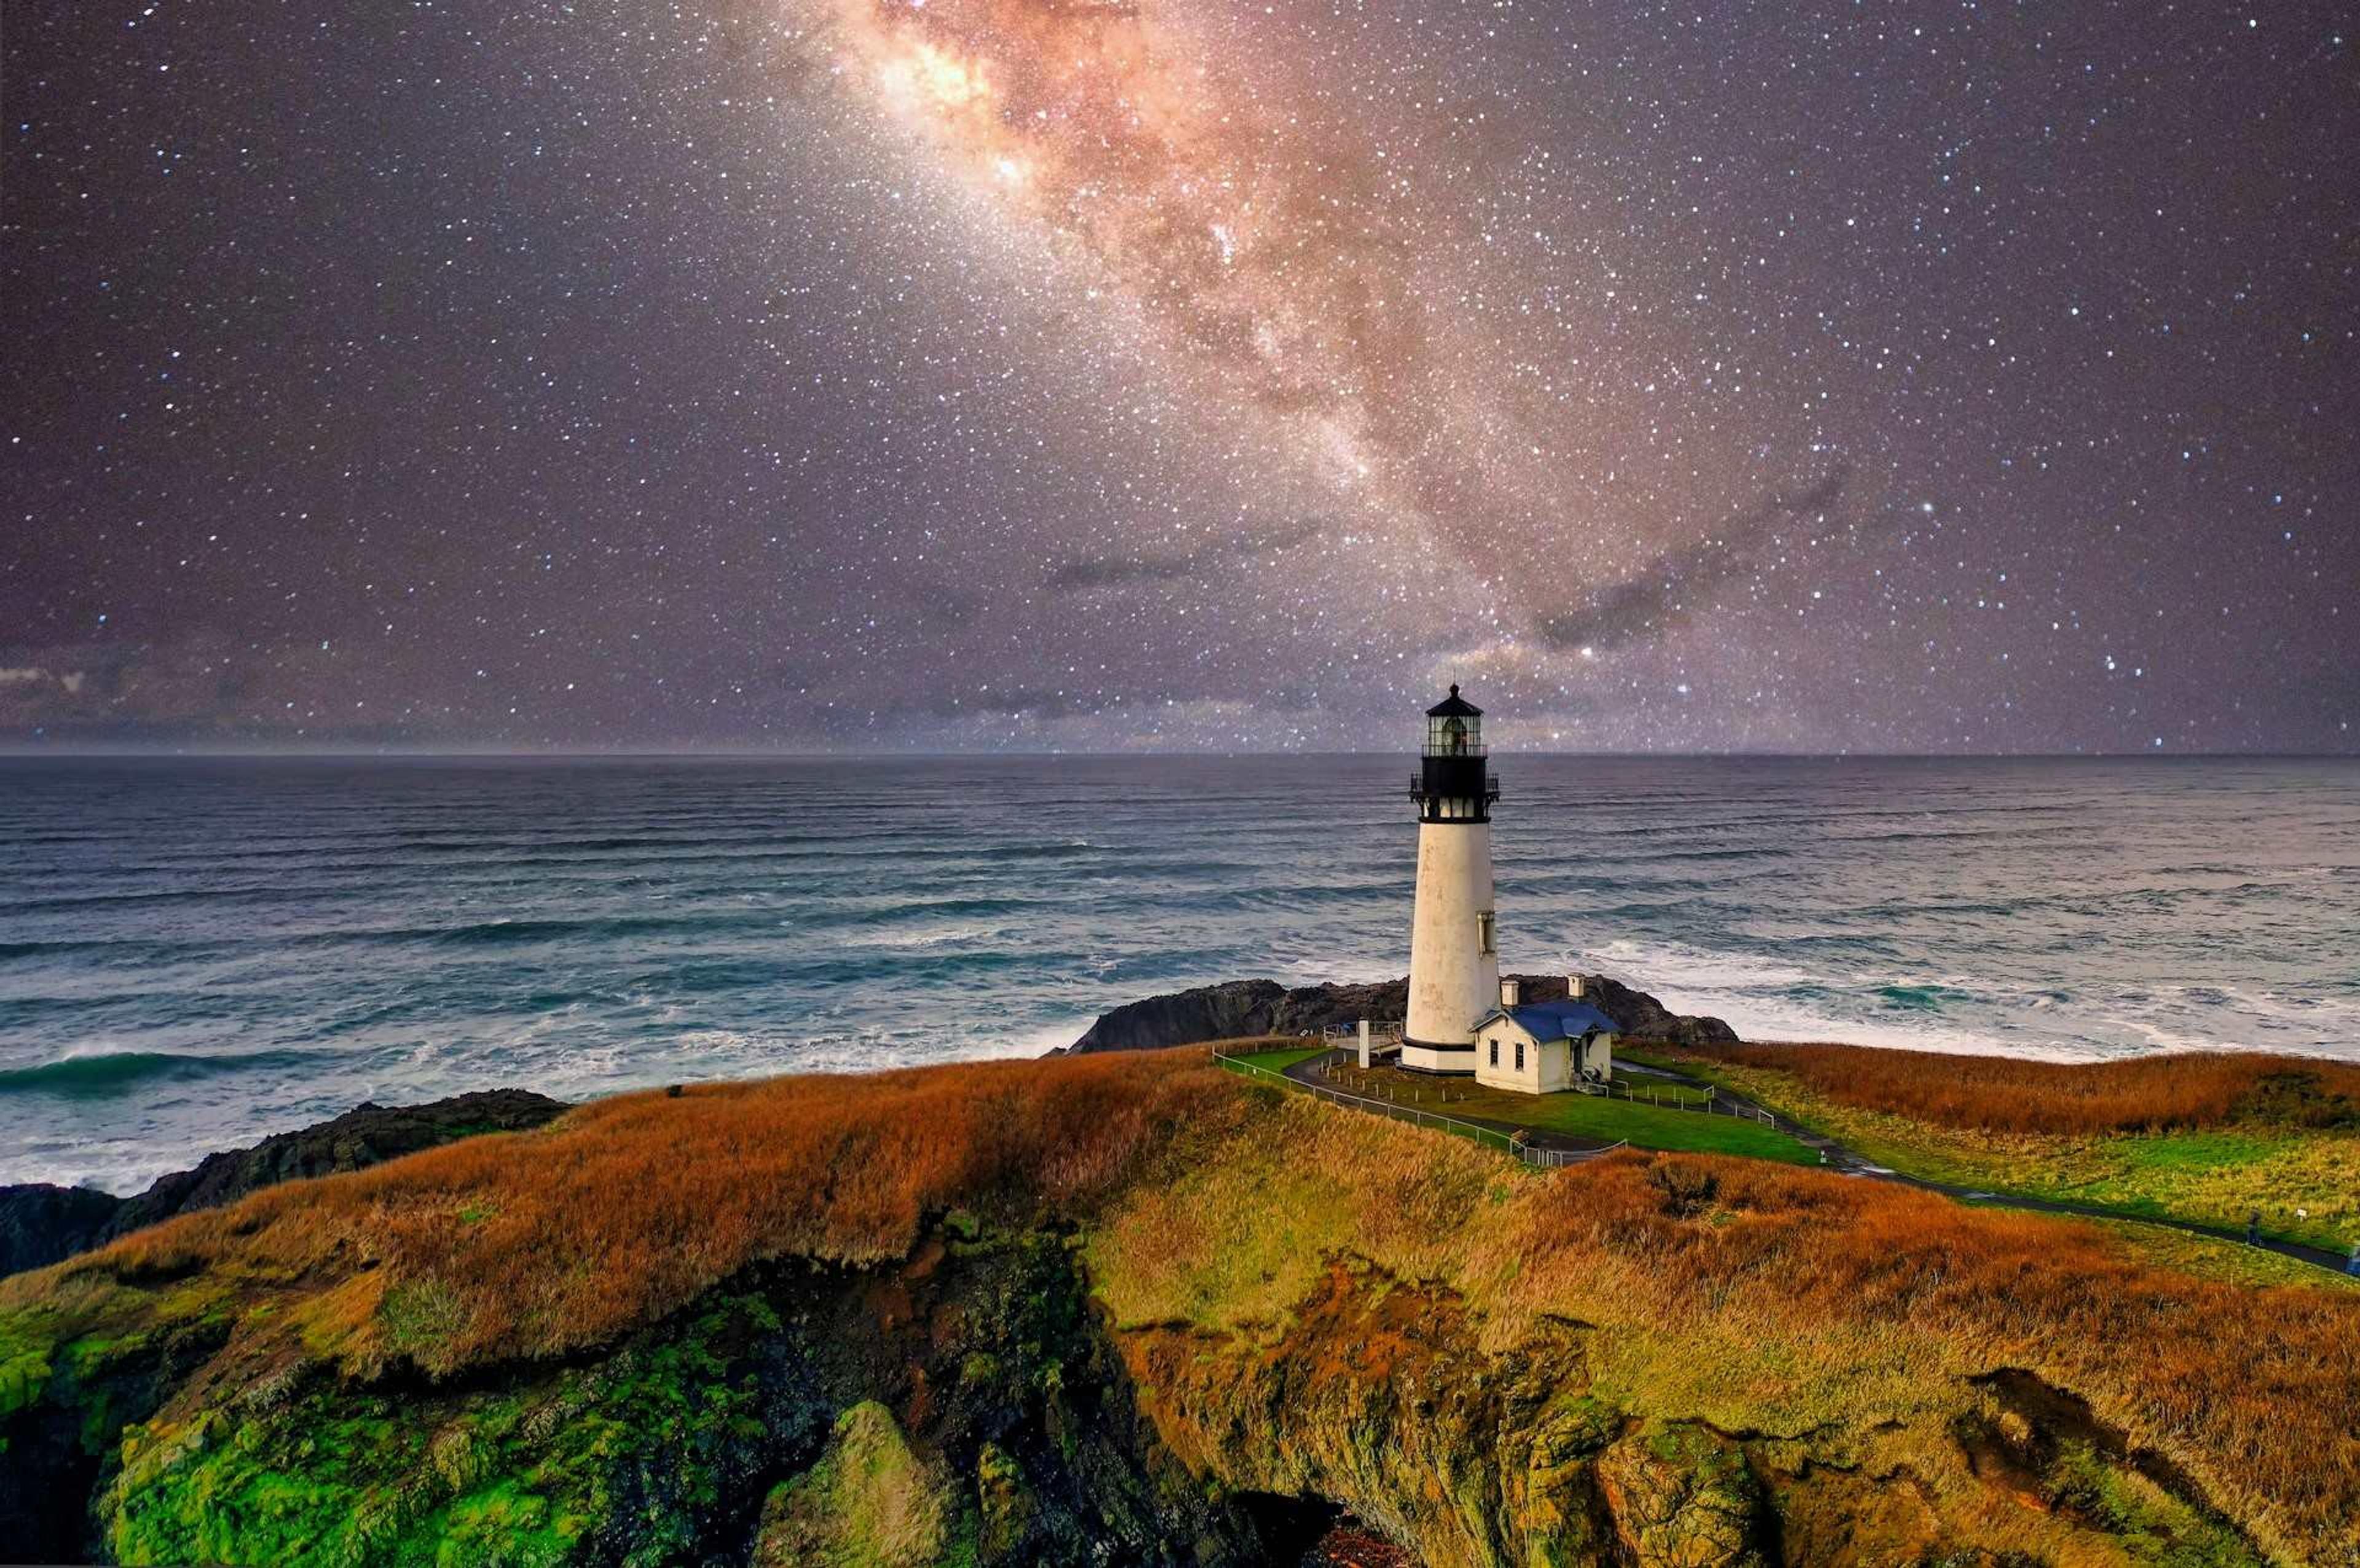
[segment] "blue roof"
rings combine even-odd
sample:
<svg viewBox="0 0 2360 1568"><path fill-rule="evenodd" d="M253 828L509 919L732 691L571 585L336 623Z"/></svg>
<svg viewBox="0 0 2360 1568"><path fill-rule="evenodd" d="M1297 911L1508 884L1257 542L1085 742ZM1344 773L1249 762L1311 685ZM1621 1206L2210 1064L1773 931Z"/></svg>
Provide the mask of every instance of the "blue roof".
<svg viewBox="0 0 2360 1568"><path fill-rule="evenodd" d="M1612 1019L1592 1005L1573 998L1494 1009L1483 1021L1505 1015L1537 1040L1577 1039L1592 1030L1604 1034L1615 1034L1619 1029Z"/></svg>

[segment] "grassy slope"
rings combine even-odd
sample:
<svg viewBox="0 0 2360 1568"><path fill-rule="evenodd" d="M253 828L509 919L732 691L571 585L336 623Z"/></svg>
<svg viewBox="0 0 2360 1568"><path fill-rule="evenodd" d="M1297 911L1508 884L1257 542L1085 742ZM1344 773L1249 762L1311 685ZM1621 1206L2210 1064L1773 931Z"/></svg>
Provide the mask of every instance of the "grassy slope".
<svg viewBox="0 0 2360 1568"><path fill-rule="evenodd" d="M1283 1489L1300 1481L1284 1456L1225 1441L1227 1389L1291 1339L1338 1256L1424 1299L1407 1318L1426 1323L1448 1301L1481 1303L1476 1343L1516 1360L1568 1321L1583 1326L1589 1397L1650 1422L1695 1418L1721 1432L1854 1434L1850 1463L1918 1476L1966 1540L2050 1556L2070 1545L2053 1519L2008 1501L1997 1508L1961 1466L1949 1432L1973 1413L1965 1378L1999 1367L2022 1367L2089 1397L2103 1417L2185 1464L2248 1520L2264 1520L2291 1555L2355 1546L2349 1497L2289 1495L2345 1464L2355 1445L2336 1423L2360 1389L2354 1349L2328 1340L2256 1339L2253 1320L2360 1323L2360 1302L2341 1292L2240 1290L2140 1268L2092 1226L1967 1209L1922 1194L1755 1163L1622 1156L1550 1178L1516 1179L1475 1150L1396 1126L1290 1100L1286 1133L1229 1141L1171 1188L1137 1195L1092 1243L1093 1269L1119 1321L1144 1336L1171 1323L1189 1325L1207 1372L1194 1410L1164 1400L1207 1429L1196 1456L1243 1484ZM1698 1205L1676 1200L1684 1174L1713 1177L1719 1193ZM2297 1473L2285 1461L2299 1451L2338 1456ZM2110 1561L2082 1541L2061 1560Z"/></svg>
<svg viewBox="0 0 2360 1568"><path fill-rule="evenodd" d="M2204 1279L2250 1286L2279 1286L2360 1294L2360 1279L2323 1272L2317 1266L2234 1240L2212 1238L2131 1220L2094 1220L2090 1222L2110 1235L2127 1253L2149 1263Z"/></svg>
<svg viewBox="0 0 2360 1568"><path fill-rule="evenodd" d="M2217 1118L2212 1126L2052 1130L2015 1128L2006 1104L1904 1114L1875 1102L1893 1103L1873 1081L1844 1097L1842 1081L1782 1070L1767 1047L1750 1048L1743 1062L1689 1056L1672 1064L1716 1080L1830 1136L1873 1160L1913 1175L2005 1192L2104 1204L2132 1215L2168 1216L2239 1229L2258 1211L2265 1234L2343 1251L2360 1239L2360 1127L2302 1126L2284 1095L2247 1094L2185 1114Z"/></svg>
<svg viewBox="0 0 2360 1568"><path fill-rule="evenodd" d="M1281 1073L1301 1062L1321 1054L1326 1048L1322 1046L1282 1046L1256 1051L1238 1051L1232 1046L1228 1060L1252 1073Z"/></svg>
<svg viewBox="0 0 2360 1568"><path fill-rule="evenodd" d="M191 1216L0 1288L0 1384L19 1406L169 1334L196 1347L184 1381L153 1419L123 1434L127 1474L108 1496L115 1541L209 1541L235 1558L262 1516L287 1560L327 1560L386 1500L338 1487L327 1451L368 1450L387 1465L460 1464L467 1486L450 1519L486 1539L523 1530L553 1558L594 1527L601 1486L551 1481L574 1452L489 1395L458 1454L372 1387L383 1373L451 1379L576 1355L680 1311L761 1258L870 1264L908 1255L931 1214L963 1203L1074 1222L1153 1421L1177 1454L1228 1486L1338 1493L1454 1562L1457 1500L1421 1497L1419 1477L1512 1465L1441 1419L1514 1368L1539 1377L1550 1421L1597 1427L1601 1464L1632 1449L1613 1434L1632 1421L1657 1463L1725 1464L1729 1432L1763 1451L1819 1443L1794 1506L1804 1529L1816 1494L1845 1530L1908 1494L1951 1536L2076 1562L2136 1561L2124 1532L2169 1530L2187 1562L2241 1560L2236 1545L2163 1493L2092 1458L2087 1498L2028 1508L1977 1474L1952 1434L2006 1419L1972 1377L2015 1367L2076 1391L2130 1443L2167 1456L2284 1561L2360 1553L2360 1294L2246 1287L2147 1266L2097 1226L1964 1209L1925 1195L1753 1161L1626 1155L1543 1176L1463 1142L1237 1081L1195 1050L721 1086L600 1102L541 1133L485 1138ZM694 1358L619 1383L556 1427L628 1462L635 1432L698 1432L714 1415ZM1366 1421L1319 1424L1284 1398L1240 1404L1285 1366L1279 1387L1368 1400L1397 1427L1381 1453L1356 1445ZM208 1446L228 1411L274 1408L313 1400L286 1453ZM1907 1474L1918 1486L1851 1494L1840 1477ZM85 1414L101 1450L114 1442L103 1410ZM1451 1325L1451 1355L1431 1356L1435 1324ZM1419 1400L1394 1397L1411 1366Z"/></svg>

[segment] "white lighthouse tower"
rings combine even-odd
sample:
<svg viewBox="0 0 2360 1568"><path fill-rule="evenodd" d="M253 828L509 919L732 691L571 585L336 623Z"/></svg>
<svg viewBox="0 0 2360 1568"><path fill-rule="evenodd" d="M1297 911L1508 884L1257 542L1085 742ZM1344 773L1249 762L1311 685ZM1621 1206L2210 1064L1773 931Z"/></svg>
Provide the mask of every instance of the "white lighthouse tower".
<svg viewBox="0 0 2360 1568"><path fill-rule="evenodd" d="M1417 872L1402 1066L1433 1073L1471 1073L1476 1070L1475 1026L1500 1004L1489 811L1500 790L1489 770L1480 732L1480 710L1461 699L1454 683L1446 700L1428 710L1424 752L1410 790L1419 815Z"/></svg>

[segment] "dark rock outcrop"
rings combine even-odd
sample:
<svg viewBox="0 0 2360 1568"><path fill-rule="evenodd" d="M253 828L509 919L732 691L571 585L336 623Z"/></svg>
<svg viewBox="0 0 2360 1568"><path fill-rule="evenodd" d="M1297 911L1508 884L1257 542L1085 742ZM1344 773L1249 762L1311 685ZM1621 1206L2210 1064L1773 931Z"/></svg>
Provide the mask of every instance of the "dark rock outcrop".
<svg viewBox="0 0 2360 1568"><path fill-rule="evenodd" d="M1315 1033L1331 1027L1351 1027L1360 1019L1397 1022L1406 1012L1407 977L1387 982L1286 988L1268 980L1232 981L1128 1003L1103 1014L1067 1051L1076 1053L1163 1048L1221 1039ZM1585 976L1585 997L1613 1019L1626 1038L1689 1046L1736 1041L1736 1032L1720 1018L1675 1015L1649 995L1603 975ZM1523 1001L1561 1000L1569 991L1566 975L1518 975Z"/></svg>
<svg viewBox="0 0 2360 1568"><path fill-rule="evenodd" d="M219 1206L280 1181L353 1171L475 1134L538 1128L569 1107L565 1103L527 1091L506 1089L464 1094L414 1106L382 1106L369 1102L324 1123L268 1138L248 1148L209 1155L193 1169L163 1175L143 1193L126 1199L94 1191L40 1183L0 1187L0 1275L42 1267L186 1212Z"/></svg>
<svg viewBox="0 0 2360 1568"><path fill-rule="evenodd" d="M104 1192L41 1183L0 1187L0 1276L39 1267L96 1246L109 1236L108 1228L125 1201Z"/></svg>

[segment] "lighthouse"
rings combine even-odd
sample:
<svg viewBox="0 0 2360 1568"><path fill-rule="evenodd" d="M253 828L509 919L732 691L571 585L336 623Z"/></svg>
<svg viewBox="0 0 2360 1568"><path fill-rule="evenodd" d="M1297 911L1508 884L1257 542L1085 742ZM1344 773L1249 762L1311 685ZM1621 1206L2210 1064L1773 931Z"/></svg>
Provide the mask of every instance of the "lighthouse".
<svg viewBox="0 0 2360 1568"><path fill-rule="evenodd" d="M1500 790L1489 770L1480 731L1480 710L1461 698L1455 683L1443 702L1427 710L1424 751L1410 792L1418 812L1418 848L1409 984L1402 1066L1432 1073L1471 1073L1476 1070L1475 1026L1500 1003L1489 811Z"/></svg>

